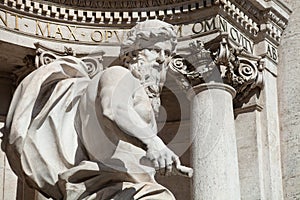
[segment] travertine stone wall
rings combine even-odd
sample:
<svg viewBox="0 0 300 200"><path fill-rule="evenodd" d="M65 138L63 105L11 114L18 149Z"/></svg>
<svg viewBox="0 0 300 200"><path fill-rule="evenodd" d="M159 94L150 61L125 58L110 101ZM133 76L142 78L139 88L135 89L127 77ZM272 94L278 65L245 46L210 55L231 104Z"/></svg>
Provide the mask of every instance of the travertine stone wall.
<svg viewBox="0 0 300 200"><path fill-rule="evenodd" d="M236 126L236 135L238 152L239 168L240 183L241 191L241 198L244 200L260 199L262 195L262 188L260 187L261 181L259 162L260 158L259 157L260 146L257 144L260 138L257 134L261 135L260 125L259 119L261 115L261 111L254 111L249 113L239 114L235 120Z"/></svg>
<svg viewBox="0 0 300 200"><path fill-rule="evenodd" d="M279 71L278 75L279 97L279 103L281 138L282 168L284 187L284 199L289 200L300 199L300 135L299 131L300 127L300 81L299 77L300 73L300 1L290 0L285 0L292 8L293 12L290 18L288 27L285 31L283 38L281 42Z"/></svg>

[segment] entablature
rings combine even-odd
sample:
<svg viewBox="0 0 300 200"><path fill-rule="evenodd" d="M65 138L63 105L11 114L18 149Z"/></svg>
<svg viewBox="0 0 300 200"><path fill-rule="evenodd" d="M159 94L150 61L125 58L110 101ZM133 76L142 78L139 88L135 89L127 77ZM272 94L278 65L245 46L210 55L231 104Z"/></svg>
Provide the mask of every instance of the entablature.
<svg viewBox="0 0 300 200"><path fill-rule="evenodd" d="M290 11L282 2L275 0L202 0L198 1L186 0L165 0L131 1L127 8L123 8L128 1L110 1L84 1L56 0L48 1L26 0L0 0L0 28L1 36L0 41L14 44L35 50L34 43L39 42L45 43L51 47L58 46L70 46L76 50L80 49L85 53L93 47L98 47L105 52L105 56L109 56L111 60L118 57L119 47L128 30L138 22L150 19L159 19L175 25L179 42L178 47L179 54L183 52L193 53L193 48L190 43L197 41L208 42L210 36L226 33L228 43L232 46L241 47L250 55L270 58L270 63L265 64L265 68L275 76L277 75L276 69L278 61L278 47L283 30L286 28ZM92 2L101 6L89 6ZM103 2L104 6L96 2ZM19 38L14 41L10 38ZM15 73L13 68L10 72ZM73 5L74 1L79 3Z"/></svg>
<svg viewBox="0 0 300 200"><path fill-rule="evenodd" d="M198 1L188 0L149 0L121 1L111 0L107 1L101 0L94 1L68 0L51 0L47 1L25 0L0 0L0 6L1 8L29 15L36 18L56 20L61 22L78 24L83 23L86 25L107 25L111 26L124 27L128 26L129 28L139 21L143 21L149 19L158 19L166 21L173 24L181 24L194 21L204 15L207 8L218 7L225 11L245 28L255 32L259 31L259 25L269 20L282 29L286 26L290 10L284 5L278 1L273 1L253 0L249 1L241 0L202 0ZM271 26L268 31L273 31ZM193 16L194 12L199 14ZM190 15L186 18L184 15Z"/></svg>

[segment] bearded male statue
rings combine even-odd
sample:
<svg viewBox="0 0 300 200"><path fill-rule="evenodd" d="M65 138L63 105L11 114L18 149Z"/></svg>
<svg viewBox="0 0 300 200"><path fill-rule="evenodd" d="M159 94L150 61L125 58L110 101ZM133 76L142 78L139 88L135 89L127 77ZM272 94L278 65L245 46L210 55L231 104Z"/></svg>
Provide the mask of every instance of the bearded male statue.
<svg viewBox="0 0 300 200"><path fill-rule="evenodd" d="M149 20L138 24L132 28L122 45L120 58L123 58L124 66L111 66L91 78L87 73L85 64L79 59L69 56L62 57L49 64L40 67L24 79L15 92L6 121L2 146L15 173L30 186L36 189L48 198L73 200L78 199L98 199L102 200L113 199L127 200L136 199L144 200L148 199L163 200L175 199L170 191L156 182L154 178L156 170L165 175L181 174L192 176L192 169L182 166L178 157L173 151L169 149L157 135L157 127L155 117L158 112L160 104L160 93L164 84L169 61L176 48L176 35L171 25L157 20Z"/></svg>

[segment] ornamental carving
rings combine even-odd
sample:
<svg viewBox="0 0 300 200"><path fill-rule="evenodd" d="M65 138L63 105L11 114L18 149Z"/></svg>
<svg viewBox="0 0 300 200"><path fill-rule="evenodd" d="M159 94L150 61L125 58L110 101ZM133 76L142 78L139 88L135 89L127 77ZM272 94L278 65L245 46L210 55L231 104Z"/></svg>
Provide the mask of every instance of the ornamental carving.
<svg viewBox="0 0 300 200"><path fill-rule="evenodd" d="M77 55L74 49L68 47L64 47L64 51L60 51L52 49L43 45L39 43L35 43L36 48L37 48L36 52L35 63L35 67L38 68L41 66L46 65L54 61L55 60L64 56L72 56L80 58L80 59L86 64L81 66L83 66L85 71L89 74L90 77L92 77L96 74L101 71L103 71L103 66L102 64L104 52L102 51L88 55Z"/></svg>
<svg viewBox="0 0 300 200"><path fill-rule="evenodd" d="M231 86L236 90L236 96L233 102L244 102L251 96L253 91L257 88L262 89L264 84L263 81L263 77L264 63L261 57L255 56L248 53L241 47L235 45L229 41L227 34L222 34L211 41L204 44L198 41L190 44L191 51L192 53L188 56L183 57L175 56L170 63L170 68L172 72L172 75L176 77L178 82L182 88L186 90L198 84L210 82L222 82Z"/></svg>
<svg viewBox="0 0 300 200"><path fill-rule="evenodd" d="M190 2L190 0L121 0L123 1L117 0L67 0L48 0L46 1L70 6L83 7L91 8L112 9L127 9L142 8L157 7L167 5L172 5L177 3L181 3Z"/></svg>

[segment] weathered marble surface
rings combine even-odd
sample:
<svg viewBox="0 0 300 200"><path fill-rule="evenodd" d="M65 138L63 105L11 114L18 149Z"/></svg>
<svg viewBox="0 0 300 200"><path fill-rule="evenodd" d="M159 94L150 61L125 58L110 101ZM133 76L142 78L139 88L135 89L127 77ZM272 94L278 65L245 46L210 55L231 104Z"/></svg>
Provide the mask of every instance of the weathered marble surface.
<svg viewBox="0 0 300 200"><path fill-rule="evenodd" d="M32 187L38 190L46 196L56 199L105 199L109 198L120 199L175 199L170 191L157 183L154 178L155 170L165 175L180 174L191 177L193 171L189 168L182 166L177 155L170 150L157 135L157 128L155 115L160 105L160 93L165 80L167 64L175 50L176 42L176 35L171 25L157 20L150 20L135 26L122 46L121 55L127 69L120 66L113 66L97 74L91 75L87 66L81 60L71 56L61 57L50 63L42 66L23 80L17 89L13 98L4 131L3 149L8 156L11 165L18 177L25 181Z"/></svg>
<svg viewBox="0 0 300 200"><path fill-rule="evenodd" d="M232 87L222 83L205 83L194 87L195 93L191 100L192 102L192 109L191 118L192 122L191 127L194 141L193 146L193 167L195 168L193 194L197 199L202 200L214 199L218 200L225 199L237 200L241 199L240 194L239 173L236 140L234 119L233 112L232 99L235 95L235 91Z"/></svg>
<svg viewBox="0 0 300 200"><path fill-rule="evenodd" d="M288 200L296 199L300 199L300 136L299 132L300 126L300 119L299 121L300 113L300 81L299 77L300 71L300 28L299 24L300 22L300 1L291 1L285 0L291 7L293 11L281 42L280 55L278 82L280 127L281 135L281 150L283 182L284 198Z"/></svg>

